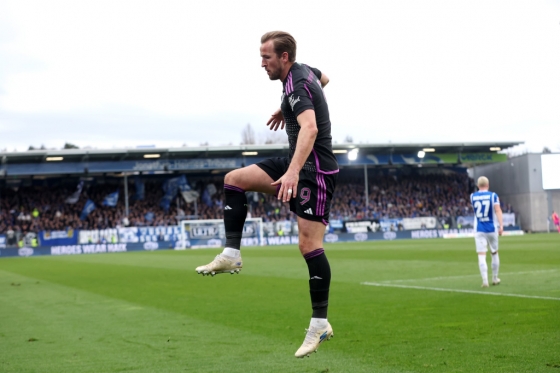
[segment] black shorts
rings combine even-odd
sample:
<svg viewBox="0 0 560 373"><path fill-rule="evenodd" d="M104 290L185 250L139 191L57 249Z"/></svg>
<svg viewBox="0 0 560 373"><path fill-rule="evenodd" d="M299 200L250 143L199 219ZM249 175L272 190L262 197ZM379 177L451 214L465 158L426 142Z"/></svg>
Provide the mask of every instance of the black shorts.
<svg viewBox="0 0 560 373"><path fill-rule="evenodd" d="M299 174L298 190L296 198L291 198L289 202L291 211L301 218L308 220L321 222L327 225L329 220L330 207L338 176L338 173L329 174L321 172L319 173L301 170ZM288 159L278 157L264 160L256 164L259 167L264 171L275 181L281 178L285 173L289 166Z"/></svg>

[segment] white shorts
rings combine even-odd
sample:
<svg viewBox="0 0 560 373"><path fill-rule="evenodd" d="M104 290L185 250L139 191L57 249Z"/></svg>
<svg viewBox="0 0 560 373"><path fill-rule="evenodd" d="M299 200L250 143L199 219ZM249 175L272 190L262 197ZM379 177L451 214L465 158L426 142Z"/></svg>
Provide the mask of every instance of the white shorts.
<svg viewBox="0 0 560 373"><path fill-rule="evenodd" d="M498 252L498 232L492 232L488 233L482 232L475 232L475 237L476 248L477 252L482 252L487 253L487 246L489 246L492 253Z"/></svg>

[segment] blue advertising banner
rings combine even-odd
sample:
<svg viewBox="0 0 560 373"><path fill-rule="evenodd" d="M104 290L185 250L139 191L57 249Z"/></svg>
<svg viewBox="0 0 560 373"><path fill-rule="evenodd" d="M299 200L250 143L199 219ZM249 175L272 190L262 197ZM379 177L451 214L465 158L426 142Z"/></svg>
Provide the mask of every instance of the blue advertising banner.
<svg viewBox="0 0 560 373"><path fill-rule="evenodd" d="M119 242L124 243L153 242L158 241L176 241L180 240L181 231L179 226L159 226L155 227L138 227L118 228L118 237Z"/></svg>
<svg viewBox="0 0 560 373"><path fill-rule="evenodd" d="M351 233L372 232L381 231L385 232L390 231L413 230L418 230L433 229L437 227L437 219L434 217L418 217L414 218L377 219L348 221L342 222L347 233Z"/></svg>
<svg viewBox="0 0 560 373"><path fill-rule="evenodd" d="M473 227L474 227L474 215L470 215L472 216L458 216L457 219L457 224L464 228ZM516 218L515 213L502 213L504 228L509 227L516 227Z"/></svg>
<svg viewBox="0 0 560 373"><path fill-rule="evenodd" d="M185 241L176 240L162 241L150 241L130 243L106 243L90 244L60 245L48 247L36 247L10 248L0 250L0 257L52 255L73 255L107 253L135 251L148 251L168 249L222 248L225 243L224 239L215 238L203 239L190 238ZM351 233L327 234L324 239L326 243L349 242L379 241L383 240L387 241L401 239L427 239L462 238L473 237L474 233L472 229L425 229L409 231L367 232ZM290 236L274 236L265 238L265 245L273 246L290 244L294 245L298 244L298 235ZM247 237L242 239L241 246L259 246L259 237ZM503 235L521 235L525 232L518 230L507 230Z"/></svg>
<svg viewBox="0 0 560 373"><path fill-rule="evenodd" d="M2 234L1 236L0 234L0 249L2 249L6 248L6 236Z"/></svg>
<svg viewBox="0 0 560 373"><path fill-rule="evenodd" d="M343 242L352 242L375 241L385 240L408 239L444 238L450 235L466 235L474 233L472 229L423 229L421 230L395 231L375 232L341 233L337 234L331 233L325 235L324 242L328 243ZM275 236L265 238L267 245L273 245L298 244L298 236Z"/></svg>
<svg viewBox="0 0 560 373"><path fill-rule="evenodd" d="M474 227L474 215L470 216L459 216L456 218L457 224L458 226L465 227L470 227L470 228Z"/></svg>
<svg viewBox="0 0 560 373"><path fill-rule="evenodd" d="M42 246L69 245L74 245L78 243L79 231L70 229L66 231L39 231L39 245Z"/></svg>
<svg viewBox="0 0 560 373"><path fill-rule="evenodd" d="M135 251L150 251L168 249L174 248L174 243L170 242L165 243L149 242L144 243L128 244L100 244L64 245L48 247L37 247L33 248L25 247L21 248L5 249L0 250L0 257L11 257L18 256L22 257L48 255L75 255L88 254L109 253Z"/></svg>
<svg viewBox="0 0 560 373"><path fill-rule="evenodd" d="M150 173L167 170L171 171L190 170L231 169L240 168L244 161L244 158L215 158L203 159L198 158L194 159L173 160L161 161L115 161L97 162L93 161L81 163L79 162L52 162L17 164L10 164L6 165L8 174L13 176L34 174L35 175L42 175L66 173L83 173L86 167L90 173L117 172L121 172L125 171Z"/></svg>

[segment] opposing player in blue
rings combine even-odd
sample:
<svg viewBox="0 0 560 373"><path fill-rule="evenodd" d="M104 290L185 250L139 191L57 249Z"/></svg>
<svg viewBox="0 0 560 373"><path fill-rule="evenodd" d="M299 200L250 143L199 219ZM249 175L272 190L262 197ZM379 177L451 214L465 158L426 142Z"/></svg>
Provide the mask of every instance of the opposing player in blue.
<svg viewBox="0 0 560 373"><path fill-rule="evenodd" d="M500 280L498 276L500 262L498 252L498 236L501 236L503 232L503 221L502 212L498 195L496 193L489 191L489 179L481 175L476 182L479 190L471 195L471 201L475 215L474 220L475 242L478 255L479 266L482 279L482 287L488 287L488 269L486 259L487 247L490 246L492 261L492 284L496 285L500 284Z"/></svg>

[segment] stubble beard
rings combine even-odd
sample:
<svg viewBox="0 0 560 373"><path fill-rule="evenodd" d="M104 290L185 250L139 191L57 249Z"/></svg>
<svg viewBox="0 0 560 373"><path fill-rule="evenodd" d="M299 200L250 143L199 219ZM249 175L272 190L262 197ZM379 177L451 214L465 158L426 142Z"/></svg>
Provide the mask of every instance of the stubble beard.
<svg viewBox="0 0 560 373"><path fill-rule="evenodd" d="M270 75L269 74L269 79L272 80L276 80L280 79L280 71L278 70L276 71L272 71Z"/></svg>

